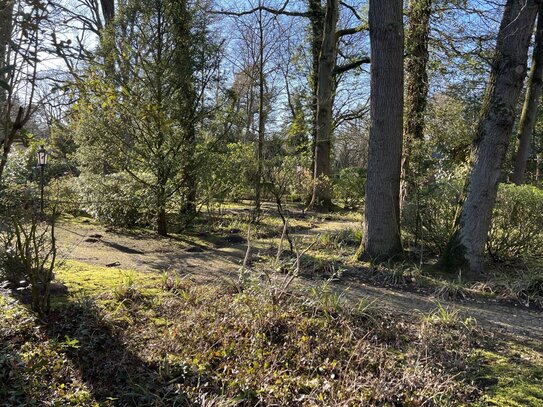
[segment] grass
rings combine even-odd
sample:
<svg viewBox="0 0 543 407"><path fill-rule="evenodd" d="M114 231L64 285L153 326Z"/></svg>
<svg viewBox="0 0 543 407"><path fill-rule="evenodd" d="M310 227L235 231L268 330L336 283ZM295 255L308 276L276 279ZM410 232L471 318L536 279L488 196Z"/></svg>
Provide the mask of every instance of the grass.
<svg viewBox="0 0 543 407"><path fill-rule="evenodd" d="M480 351L485 365L483 372L482 380L493 384L482 398L479 405L485 405L509 407L540 407L543 402L543 354L532 347L522 344L509 341L501 343L493 349Z"/></svg>
<svg viewBox="0 0 543 407"><path fill-rule="evenodd" d="M270 298L269 291L254 278L248 286L209 284L200 284L172 273L164 275L97 266L69 260L62 263L56 270L56 279L65 285L68 291L53 298L54 310L47 321L38 321L21 303L0 295L0 399L7 406L34 404L90 406L101 405L212 406L294 405L401 405L405 406L452 405L538 406L543 404L543 365L541 348L486 336L471 319L462 318L456 310L440 307L429 315L404 317L385 312L366 300L355 306L326 284L317 285L305 293L293 293L277 303ZM497 297L496 284L486 283L473 286L473 282L440 276L406 262L366 268L368 278L388 286L422 285L434 291L443 299L456 299L478 294ZM357 228L340 232L326 231L318 243L302 259L303 273L340 274L348 265L362 233ZM270 244L281 231L280 221L271 217L264 219L256 234ZM233 216L216 225L214 232L223 236L238 227L245 236L244 224ZM321 219L295 220L298 227L305 228ZM203 245L211 235L198 242Z"/></svg>
<svg viewBox="0 0 543 407"><path fill-rule="evenodd" d="M118 292L123 289L138 287L140 286L145 293L150 295L158 293L159 289L154 286L160 282L160 277L153 273L145 273L115 268L104 267L92 264L69 260L60 263L55 272L56 280L65 285L68 289L68 295L53 297L52 306L57 307L65 305L69 302L84 297L90 297L104 301L111 301L110 295Z"/></svg>
<svg viewBox="0 0 543 407"><path fill-rule="evenodd" d="M10 406L43 402L52 405L182 405L312 405L452 405L476 401L480 392L470 379L479 364L473 357L479 336L478 329L459 320L454 313L442 313L434 317L405 319L382 311L367 303L352 307L325 285L308 293L275 303L261 286L253 281L242 291L219 285L201 285L187 280L68 262L56 274L68 288L68 294L58 304L45 324L33 318L23 305L4 296L0 305L0 333L1 353L0 395Z"/></svg>

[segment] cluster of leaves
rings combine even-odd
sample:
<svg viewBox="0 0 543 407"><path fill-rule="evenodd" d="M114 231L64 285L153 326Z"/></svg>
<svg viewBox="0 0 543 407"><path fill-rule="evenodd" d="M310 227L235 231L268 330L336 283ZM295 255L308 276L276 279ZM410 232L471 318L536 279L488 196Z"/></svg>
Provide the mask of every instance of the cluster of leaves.
<svg viewBox="0 0 543 407"><path fill-rule="evenodd" d="M365 175L363 169L355 167L349 167L341 170L338 175L333 187L334 198L341 203L345 209L354 209L359 207L363 203L365 187Z"/></svg>
<svg viewBox="0 0 543 407"><path fill-rule="evenodd" d="M543 190L529 185L517 186L510 184L502 184L499 189L495 208L493 213L492 226L489 234L488 249L492 257L499 260L524 256L543 256Z"/></svg>
<svg viewBox="0 0 543 407"><path fill-rule="evenodd" d="M32 405L47 403L54 405L76 406L93 405L94 400L74 364L65 353L68 348L77 346L77 342L66 338L50 339L44 329L39 326L38 322L30 312L16 301L0 294L0 397L3 405L9 406Z"/></svg>
<svg viewBox="0 0 543 407"><path fill-rule="evenodd" d="M462 192L462 183L456 180L443 180L435 182L429 183L415 191L410 197L410 201L405 204L402 212L403 220L403 227L407 231L414 241L421 244L432 252L437 253L442 253L445 248L454 229L454 222L461 198Z"/></svg>
<svg viewBox="0 0 543 407"><path fill-rule="evenodd" d="M101 176L92 174L86 174L79 179L78 186L81 204L81 208L103 224L119 227L149 226L156 211L156 204L150 190L126 173L121 172Z"/></svg>

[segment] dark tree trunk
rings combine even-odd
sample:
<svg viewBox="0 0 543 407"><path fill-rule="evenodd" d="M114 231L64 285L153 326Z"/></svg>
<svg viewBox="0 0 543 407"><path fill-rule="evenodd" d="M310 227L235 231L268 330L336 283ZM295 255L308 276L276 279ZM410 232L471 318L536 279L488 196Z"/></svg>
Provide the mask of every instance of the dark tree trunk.
<svg viewBox="0 0 543 407"><path fill-rule="evenodd" d="M265 122L264 99L265 94L264 61L264 30L262 18L262 12L260 9L259 16L259 112L258 140L257 153L257 171L254 220L259 219L261 208L262 182L264 162L263 164L264 157L263 154L265 131Z"/></svg>
<svg viewBox="0 0 543 407"><path fill-rule="evenodd" d="M404 145L403 149L401 182L401 207L407 199L414 186L413 172L410 167L414 144L423 141L424 123L424 117L427 103L428 83L427 65L429 56L428 52L429 24L432 11L432 0L410 0L409 7L409 22L406 34L406 49L407 57L405 63L405 97Z"/></svg>
<svg viewBox="0 0 543 407"><path fill-rule="evenodd" d="M190 122L187 127L186 144L187 148L187 152L185 156L186 164L183 170L183 179L185 186L185 200L183 209L182 209L185 220L185 227L195 218L196 212L197 188L196 171L194 159L196 144L196 130L194 124L194 118L191 118Z"/></svg>
<svg viewBox="0 0 543 407"><path fill-rule="evenodd" d="M0 0L0 68L3 68L8 65L7 57L8 49L11 40L13 19L13 12L14 2L9 0ZM2 87L0 87L0 149L2 148L9 131L8 114L7 115L6 103L8 99L8 91ZM9 76L6 72L0 75L0 79L7 83Z"/></svg>
<svg viewBox="0 0 543 407"><path fill-rule="evenodd" d="M485 246L497 193L502 164L507 150L515 118L515 111L526 74L527 55L538 7L535 0L508 0L505 6L504 13L498 35L496 49L491 74L484 98L472 152L472 166L465 189L465 199L457 223L455 231L441 260L442 265L456 271L464 269L479 275L483 270Z"/></svg>
<svg viewBox="0 0 543 407"><path fill-rule="evenodd" d="M157 233L161 236L168 236L167 219L166 211L164 207L158 209L157 218Z"/></svg>
<svg viewBox="0 0 543 407"><path fill-rule="evenodd" d="M314 175L315 165L315 154L317 135L318 88L319 74L319 61L323 38L323 29L324 25L325 11L322 6L321 0L308 0L308 9L310 14L311 36L311 42L312 64L310 79L311 93L311 109L312 113L311 142L311 174ZM311 195L308 199L312 199Z"/></svg>
<svg viewBox="0 0 543 407"><path fill-rule="evenodd" d="M404 46L403 19L403 0L369 0L369 22L371 49L371 67L370 130L365 209L364 214L364 238L357 257L380 261L391 258L402 253L399 218L400 214L399 200L402 145L404 78L403 62Z"/></svg>
<svg viewBox="0 0 543 407"><path fill-rule="evenodd" d="M109 25L113 20L115 16L115 5L114 0L100 0L101 7L104 20L105 26Z"/></svg>
<svg viewBox="0 0 543 407"><path fill-rule="evenodd" d="M535 44L525 100L518 128L517 137L519 141L518 149L516 154L514 172L512 176L512 180L515 184L520 185L524 183L527 160L530 152L530 144L534 130L537 117L537 113L543 89L543 5L539 5Z"/></svg>
<svg viewBox="0 0 543 407"><path fill-rule="evenodd" d="M336 35L336 29L339 16L339 0L327 0L324 29L318 68L318 81L317 96L318 104L317 111L315 152L314 165L314 186L310 208L328 211L332 209L330 178L331 178L331 153L333 126L332 113L335 88L334 70L336 61L338 39Z"/></svg>

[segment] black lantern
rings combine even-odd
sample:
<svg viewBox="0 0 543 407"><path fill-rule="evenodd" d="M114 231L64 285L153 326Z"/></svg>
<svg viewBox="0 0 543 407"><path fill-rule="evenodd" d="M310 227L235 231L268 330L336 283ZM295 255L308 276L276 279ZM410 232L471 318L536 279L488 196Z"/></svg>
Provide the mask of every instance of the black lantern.
<svg viewBox="0 0 543 407"><path fill-rule="evenodd" d="M48 157L48 153L45 149L43 145L41 145L39 150L37 152L38 165L43 168L47 163Z"/></svg>

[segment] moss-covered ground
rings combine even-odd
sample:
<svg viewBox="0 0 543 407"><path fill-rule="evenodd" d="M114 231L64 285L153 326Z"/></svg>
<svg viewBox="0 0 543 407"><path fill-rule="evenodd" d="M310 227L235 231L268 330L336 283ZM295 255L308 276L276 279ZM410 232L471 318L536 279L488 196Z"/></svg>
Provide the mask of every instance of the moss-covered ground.
<svg viewBox="0 0 543 407"><path fill-rule="evenodd" d="M541 349L509 339L490 338L470 319L444 308L419 317L406 318L386 312L365 301L352 305L323 285L293 297L275 298L270 286L258 280L217 285L203 284L171 274L160 275L133 270L125 270L66 260L57 270L56 277L68 289L54 298L54 310L46 320L40 322L21 303L9 296L0 296L0 399L5 406L34 405L83 406L106 405L180 406L203 405L223 406L230 405L352 405L458 405L539 406L543 401L541 386L543 367Z"/></svg>

